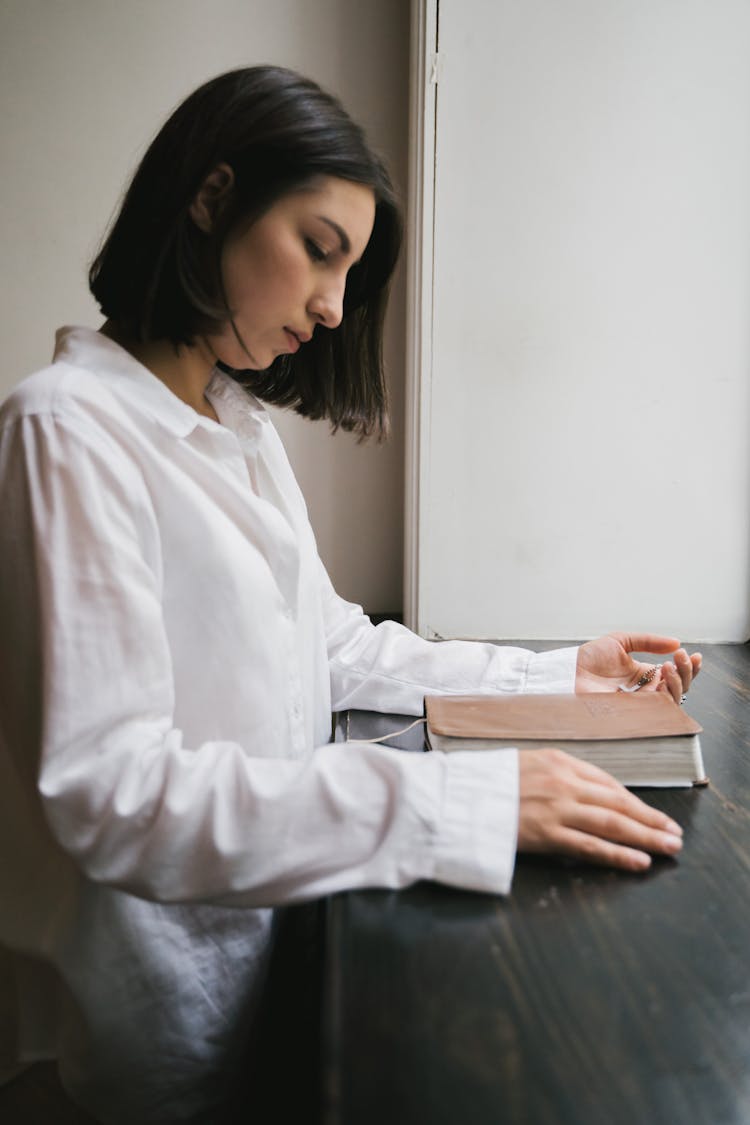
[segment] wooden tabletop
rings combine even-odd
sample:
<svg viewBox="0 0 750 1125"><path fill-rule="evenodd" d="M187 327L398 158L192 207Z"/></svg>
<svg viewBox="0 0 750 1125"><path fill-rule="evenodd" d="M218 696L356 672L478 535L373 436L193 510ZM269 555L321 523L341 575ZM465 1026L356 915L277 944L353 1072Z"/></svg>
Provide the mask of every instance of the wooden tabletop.
<svg viewBox="0 0 750 1125"><path fill-rule="evenodd" d="M657 860L648 874L637 876L542 859L519 858L510 897L481 896L424 883L402 892L357 892L335 896L326 904L322 1059L323 1125L703 1125L749 1125L750 1109L750 653L748 646L703 646L704 669L690 696L689 710L703 725L702 747L711 785L704 789L641 792L643 797L678 820L685 828L685 845L679 860Z"/></svg>

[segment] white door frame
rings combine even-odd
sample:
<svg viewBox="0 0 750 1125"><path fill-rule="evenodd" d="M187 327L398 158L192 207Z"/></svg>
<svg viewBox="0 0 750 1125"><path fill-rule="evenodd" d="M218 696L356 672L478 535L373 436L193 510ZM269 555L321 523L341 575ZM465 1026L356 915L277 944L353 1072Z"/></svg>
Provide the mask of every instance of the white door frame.
<svg viewBox="0 0 750 1125"><path fill-rule="evenodd" d="M434 184L436 148L436 120L438 65L438 0L412 0L410 81L409 160L409 183L407 213L407 271L406 366L404 619L409 628L421 632L419 597L419 548L421 537L420 494L423 490L423 467L430 462L425 456L429 441L429 411L432 374L432 307Z"/></svg>

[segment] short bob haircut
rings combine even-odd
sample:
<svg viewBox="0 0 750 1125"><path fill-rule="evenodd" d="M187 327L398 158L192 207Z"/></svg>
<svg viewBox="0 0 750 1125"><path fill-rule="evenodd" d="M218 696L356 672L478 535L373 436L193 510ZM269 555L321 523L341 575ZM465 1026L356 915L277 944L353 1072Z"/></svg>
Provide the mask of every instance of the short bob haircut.
<svg viewBox="0 0 750 1125"><path fill-rule="evenodd" d="M388 172L339 102L312 81L282 67L260 66L230 71L202 85L176 109L150 145L126 193L120 211L90 269L88 284L104 315L135 341L167 339L177 348L234 320L223 289L220 268L222 245L230 232L258 218L285 194L311 185L317 176L333 176L373 188L376 204L374 229L360 262L350 269L345 290L343 320L335 330L319 327L295 355L281 355L264 371L226 369L238 381L265 401L292 408L311 419L327 418L333 427L384 438L388 425L388 404L382 353L382 335L389 280L397 260L402 237L402 219ZM220 162L232 167L235 181L210 233L201 232L188 211L204 180Z"/></svg>

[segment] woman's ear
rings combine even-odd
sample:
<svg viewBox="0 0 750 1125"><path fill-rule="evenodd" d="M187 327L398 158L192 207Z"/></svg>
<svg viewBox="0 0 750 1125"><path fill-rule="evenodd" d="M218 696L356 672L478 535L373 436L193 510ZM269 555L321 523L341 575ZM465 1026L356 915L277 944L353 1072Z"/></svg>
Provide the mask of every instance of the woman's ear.
<svg viewBox="0 0 750 1125"><path fill-rule="evenodd" d="M217 166L205 179L189 208L189 212L193 220L200 230L208 234L213 228L215 220L221 205L228 195L234 183L234 174L232 169L226 162Z"/></svg>

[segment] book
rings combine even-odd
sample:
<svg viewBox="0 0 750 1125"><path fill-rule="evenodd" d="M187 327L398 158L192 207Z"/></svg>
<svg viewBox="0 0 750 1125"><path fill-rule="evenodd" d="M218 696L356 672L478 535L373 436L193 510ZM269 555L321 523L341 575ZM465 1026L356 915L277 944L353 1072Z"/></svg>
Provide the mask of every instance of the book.
<svg viewBox="0 0 750 1125"><path fill-rule="evenodd" d="M529 749L556 747L602 768L629 787L684 787L707 783L699 738L702 727L666 694L653 692L632 694L613 692L563 695L497 695L429 696L425 698L426 735L431 750L443 752L508 748Z"/></svg>

